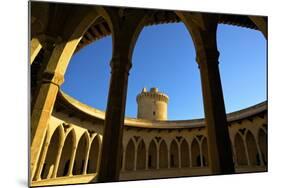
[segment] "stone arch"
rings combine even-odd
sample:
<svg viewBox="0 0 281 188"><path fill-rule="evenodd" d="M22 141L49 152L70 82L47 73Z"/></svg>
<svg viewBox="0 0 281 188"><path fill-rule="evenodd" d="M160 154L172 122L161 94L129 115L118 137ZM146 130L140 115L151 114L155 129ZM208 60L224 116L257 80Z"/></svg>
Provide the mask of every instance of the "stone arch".
<svg viewBox="0 0 281 188"><path fill-rule="evenodd" d="M208 138L204 137L202 143L201 147L202 145L202 162L203 164L201 165L205 166L208 166L208 158L209 160L208 155L208 146L207 139Z"/></svg>
<svg viewBox="0 0 281 188"><path fill-rule="evenodd" d="M73 130L69 131L65 138L62 149L60 159L58 165L57 177L67 176L69 172L70 166L70 161L73 154L76 141L76 137L74 129L71 129Z"/></svg>
<svg viewBox="0 0 281 188"><path fill-rule="evenodd" d="M146 147L144 142L143 139L139 142L137 150L137 164L136 169L145 169L146 163Z"/></svg>
<svg viewBox="0 0 281 188"><path fill-rule="evenodd" d="M107 22L110 28L112 28L112 24L108 18L107 20L106 15L105 17L106 12L101 13L100 9L105 9L102 7L97 7L99 8L94 8L88 11L88 12L81 20L78 24L69 26L66 29L73 30L69 35L68 39L57 44L51 56L46 69L45 71L47 72L51 72L51 73L55 72L60 75L64 75L67 68L70 60L83 36L88 29L98 18L103 17Z"/></svg>
<svg viewBox="0 0 281 188"><path fill-rule="evenodd" d="M181 146L181 167L184 168L188 167L190 166L189 162L190 164L189 150L189 146L186 140L184 139L181 143L180 148Z"/></svg>
<svg viewBox="0 0 281 188"><path fill-rule="evenodd" d="M201 166L200 157L200 151L199 144L196 138L194 138L191 145L192 162L192 167L197 167ZM199 162L198 160L199 158Z"/></svg>
<svg viewBox="0 0 281 188"><path fill-rule="evenodd" d="M168 150L166 142L163 140L162 140L159 147L159 168L168 168Z"/></svg>
<svg viewBox="0 0 281 188"><path fill-rule="evenodd" d="M263 162L265 163L263 164L267 164L267 160L268 150L267 146L268 148L267 136L266 132L262 129L259 129L258 134L258 144L260 148Z"/></svg>
<svg viewBox="0 0 281 188"><path fill-rule="evenodd" d="M157 165L157 146L155 140L153 140L155 139L151 140L149 147L148 154L148 168L151 169L156 169Z"/></svg>
<svg viewBox="0 0 281 188"><path fill-rule="evenodd" d="M254 137L252 133L250 132L252 131L247 131L246 136L246 141L248 154L250 165L260 165L261 163L260 157L258 152L256 142Z"/></svg>
<svg viewBox="0 0 281 188"><path fill-rule="evenodd" d="M76 175L83 174L84 166L86 161L87 153L89 146L89 136L86 131L81 137L78 143L77 149L76 150L76 154L73 169L73 175Z"/></svg>
<svg viewBox="0 0 281 188"><path fill-rule="evenodd" d="M174 140L173 140L170 145L170 167L173 168L178 168L179 166L179 151L177 142Z"/></svg>
<svg viewBox="0 0 281 188"><path fill-rule="evenodd" d="M236 155L236 162L238 166L243 165L247 165L247 159L245 147L244 142L241 135L238 133L237 132L234 138L234 144Z"/></svg>
<svg viewBox="0 0 281 188"><path fill-rule="evenodd" d="M125 169L128 170L132 170L134 169L134 165L135 151L135 147L134 143L132 139L130 139L126 148L125 157Z"/></svg>
<svg viewBox="0 0 281 188"><path fill-rule="evenodd" d="M52 177L53 175L54 169L56 162L57 156L58 158L59 150L60 146L63 140L64 131L61 125L59 125L55 130L52 135L49 144L48 149L45 160L43 164L43 165L40 176L41 176L41 179L48 179Z"/></svg>
<svg viewBox="0 0 281 188"><path fill-rule="evenodd" d="M101 142L99 138L99 135L96 135L93 139L91 143L91 147L90 147L88 163L87 170L87 174L96 173L97 171L99 158L100 148Z"/></svg>

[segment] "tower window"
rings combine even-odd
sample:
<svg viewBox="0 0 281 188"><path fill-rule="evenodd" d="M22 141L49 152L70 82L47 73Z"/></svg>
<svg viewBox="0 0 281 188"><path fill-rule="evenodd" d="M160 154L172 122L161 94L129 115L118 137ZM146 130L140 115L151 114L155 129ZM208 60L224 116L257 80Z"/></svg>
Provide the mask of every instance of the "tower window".
<svg viewBox="0 0 281 188"><path fill-rule="evenodd" d="M153 115L155 116L155 111L153 111Z"/></svg>

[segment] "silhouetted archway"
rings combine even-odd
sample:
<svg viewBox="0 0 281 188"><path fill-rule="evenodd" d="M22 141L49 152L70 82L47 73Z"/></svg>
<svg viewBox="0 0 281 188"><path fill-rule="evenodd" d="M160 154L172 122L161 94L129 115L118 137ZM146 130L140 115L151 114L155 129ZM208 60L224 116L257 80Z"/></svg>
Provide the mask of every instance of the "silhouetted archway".
<svg viewBox="0 0 281 188"><path fill-rule="evenodd" d="M267 136L264 130L260 129L258 135L258 139L260 150L261 150L262 158L264 162L264 164L267 164L267 156L268 154L267 149L268 151L267 146L268 146L267 143Z"/></svg>
<svg viewBox="0 0 281 188"><path fill-rule="evenodd" d="M179 166L179 151L178 146L175 140L173 140L170 147L170 167L173 168L178 168Z"/></svg>
<svg viewBox="0 0 281 188"><path fill-rule="evenodd" d="M75 161L73 169L73 175L83 174L83 171L85 163L87 152L89 145L87 135L85 132L81 138L80 138L77 149L76 154Z"/></svg>
<svg viewBox="0 0 281 188"><path fill-rule="evenodd" d="M181 166L182 168L189 167L190 165L189 149L189 148L188 144L185 139L184 139L181 144Z"/></svg>
<svg viewBox="0 0 281 188"><path fill-rule="evenodd" d="M234 139L235 144L236 158L237 165L247 165L247 159L245 150L244 143L242 139L242 138L238 132L235 137L235 141Z"/></svg>
<svg viewBox="0 0 281 188"><path fill-rule="evenodd" d="M130 140L128 144L126 149L125 164L125 169L128 170L133 170L134 168L134 163L135 151L135 147L133 142L130 138Z"/></svg>
<svg viewBox="0 0 281 188"><path fill-rule="evenodd" d="M156 169L157 163L157 149L156 144L154 140L153 139L150 143L148 157L148 168L152 169Z"/></svg>
<svg viewBox="0 0 281 188"><path fill-rule="evenodd" d="M256 143L255 139L253 135L249 130L246 135L246 140L248 152L249 157L250 165L260 165L260 160L258 152Z"/></svg>
<svg viewBox="0 0 281 188"><path fill-rule="evenodd" d="M98 135L97 135L92 142L89 154L88 164L87 168L87 172L88 174L92 173L96 173L97 171L98 163L99 153L100 145Z"/></svg>
<svg viewBox="0 0 281 188"><path fill-rule="evenodd" d="M199 162L198 164L198 155L200 160L200 152L199 145L198 141L194 138L191 145L192 161L192 167L196 167L201 166Z"/></svg>

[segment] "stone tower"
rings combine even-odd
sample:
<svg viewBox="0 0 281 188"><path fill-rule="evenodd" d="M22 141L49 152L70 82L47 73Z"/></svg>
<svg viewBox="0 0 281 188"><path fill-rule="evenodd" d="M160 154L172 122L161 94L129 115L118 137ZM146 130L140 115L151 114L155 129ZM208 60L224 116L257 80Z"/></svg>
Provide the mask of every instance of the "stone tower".
<svg viewBox="0 0 281 188"><path fill-rule="evenodd" d="M154 120L167 120L167 106L169 98L166 94L160 92L159 93L157 88L151 88L149 92L144 87L142 91L139 95L138 93L136 100L138 104L138 111L137 118L143 119Z"/></svg>

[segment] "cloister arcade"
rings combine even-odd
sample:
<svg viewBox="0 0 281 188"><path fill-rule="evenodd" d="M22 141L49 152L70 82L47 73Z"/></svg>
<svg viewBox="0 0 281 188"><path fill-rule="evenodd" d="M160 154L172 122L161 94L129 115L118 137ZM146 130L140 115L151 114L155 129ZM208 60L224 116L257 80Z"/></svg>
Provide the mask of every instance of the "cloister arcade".
<svg viewBox="0 0 281 188"><path fill-rule="evenodd" d="M267 39L267 21L265 17L199 13L193 13L181 11L149 10L144 9L75 5L54 3L30 2L31 12L30 61L33 80L31 86L31 117L30 185L35 186L59 184L118 181L122 180L188 176L218 174L229 174L237 172L254 172L267 170L267 106L266 102L242 111L226 115L218 65L219 54L216 42L216 30L219 23L235 25L260 30ZM196 52L196 58L200 72L205 115L205 119L176 121L144 121L136 119L125 118L125 110L126 96L130 69L133 65L132 56L136 40L143 27L153 24L180 22L184 23L192 38ZM113 48L111 63L111 75L106 113L87 106L61 92L60 87L64 80L64 75L72 55L88 44L111 33Z"/></svg>

